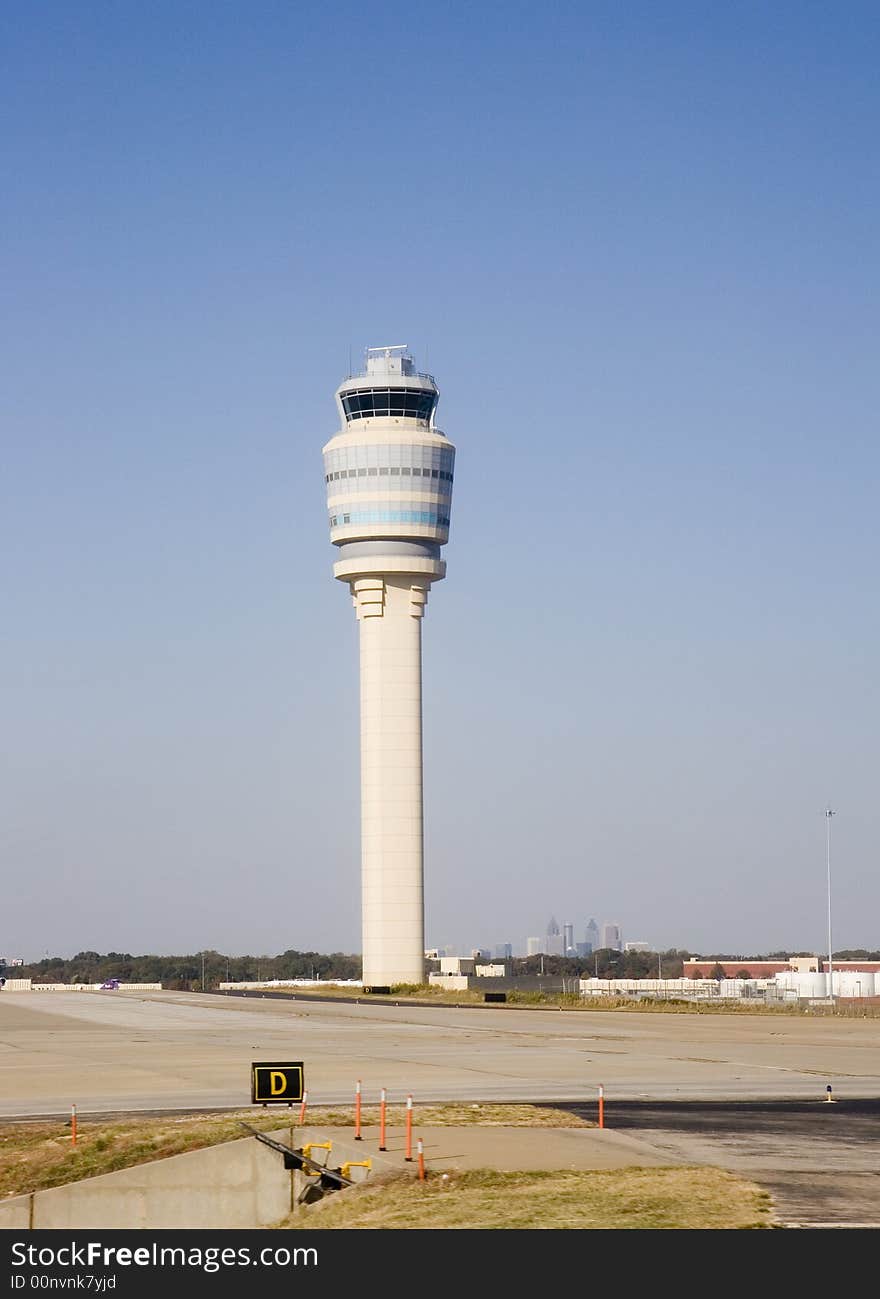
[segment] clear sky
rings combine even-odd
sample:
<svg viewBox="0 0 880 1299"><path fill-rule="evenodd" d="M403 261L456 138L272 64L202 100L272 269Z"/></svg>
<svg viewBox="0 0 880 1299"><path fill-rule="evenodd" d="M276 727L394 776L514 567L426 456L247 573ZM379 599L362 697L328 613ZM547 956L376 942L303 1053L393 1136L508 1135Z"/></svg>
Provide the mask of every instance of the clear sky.
<svg viewBox="0 0 880 1299"><path fill-rule="evenodd" d="M825 819L832 805L833 947L880 947L878 621L878 159L880 11L874 3L654 2L295 3L291 0L43 0L0 10L2 122L2 713L0 953L32 959L86 949L166 953L214 948L234 954L360 949L357 628L347 588L333 580L320 451L337 426L333 391L367 346L404 342L441 387L437 422L458 447L447 579L433 588L423 629L427 943L465 951L543 934L551 914L580 940L591 916L655 947L740 953L827 949Z"/></svg>

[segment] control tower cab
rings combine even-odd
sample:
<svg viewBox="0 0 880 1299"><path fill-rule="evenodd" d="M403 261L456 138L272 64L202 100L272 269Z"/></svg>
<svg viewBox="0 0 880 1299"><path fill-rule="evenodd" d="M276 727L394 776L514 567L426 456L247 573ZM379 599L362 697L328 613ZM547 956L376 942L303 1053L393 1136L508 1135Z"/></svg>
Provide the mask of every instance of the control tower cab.
<svg viewBox="0 0 880 1299"><path fill-rule="evenodd" d="M439 394L433 376L418 372L404 345L367 348L365 373L345 380L336 392L341 428L323 449L326 490L331 540L339 549L333 575L346 582L360 575L387 573L413 573L435 582L446 574L439 550L449 537L455 448L434 423Z"/></svg>

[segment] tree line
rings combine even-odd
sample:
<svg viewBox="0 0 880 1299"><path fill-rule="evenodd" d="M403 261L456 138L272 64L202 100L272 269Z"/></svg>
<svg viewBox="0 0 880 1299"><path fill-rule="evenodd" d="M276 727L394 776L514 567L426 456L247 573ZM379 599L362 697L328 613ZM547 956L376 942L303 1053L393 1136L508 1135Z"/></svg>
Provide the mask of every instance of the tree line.
<svg viewBox="0 0 880 1299"><path fill-rule="evenodd" d="M204 973L204 987L211 988L224 981L245 982L291 978L360 979L362 966L360 956L341 953L302 952L290 950L275 956L231 956L212 950L186 955L133 955L129 953L83 951L68 959L55 956L15 968L14 976L47 983L99 983L115 977L122 983L161 983L164 988L186 991L200 990Z"/></svg>
<svg viewBox="0 0 880 1299"><path fill-rule="evenodd" d="M171 990L193 991L208 988L216 987L221 982L251 982L303 978L329 980L356 980L362 977L362 962L359 954L302 952L291 949L277 956L230 956L213 950L184 955L133 955L129 953L83 951L70 958L50 957L5 971L6 975L48 983L98 983L114 978L124 983L159 983ZM601 949L584 957L566 957L549 954L510 958L505 964L511 975L617 978L681 978L688 951L678 949L654 952ZM717 962L710 977L724 977L720 962L783 960L815 953L777 951L765 956L748 957L719 953L699 956L701 962ZM841 950L833 954L835 960L880 960L880 951Z"/></svg>

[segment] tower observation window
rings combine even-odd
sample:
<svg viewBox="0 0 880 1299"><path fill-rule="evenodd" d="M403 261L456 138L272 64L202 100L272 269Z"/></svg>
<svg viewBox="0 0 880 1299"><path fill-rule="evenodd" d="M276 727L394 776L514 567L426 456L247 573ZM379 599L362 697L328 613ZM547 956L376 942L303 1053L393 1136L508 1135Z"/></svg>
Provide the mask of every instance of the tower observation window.
<svg viewBox="0 0 880 1299"><path fill-rule="evenodd" d="M387 389L364 390L343 394L341 399L347 421L375 417L408 417L428 421L431 416L436 400L436 393L415 389Z"/></svg>

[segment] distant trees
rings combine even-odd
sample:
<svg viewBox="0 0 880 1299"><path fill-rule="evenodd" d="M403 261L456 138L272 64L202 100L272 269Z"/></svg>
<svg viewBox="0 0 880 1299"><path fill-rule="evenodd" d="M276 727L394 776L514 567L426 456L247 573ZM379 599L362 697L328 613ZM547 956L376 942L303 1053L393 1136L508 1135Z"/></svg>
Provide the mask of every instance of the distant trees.
<svg viewBox="0 0 880 1299"><path fill-rule="evenodd" d="M16 976L49 983L98 983L114 977L123 982L160 983L169 989L189 990L200 986L204 959L205 987L215 987L222 981L241 982L299 978L360 979L363 965L359 954L288 950L280 954L231 956L212 950L183 955L133 954L115 951L102 954L87 949L68 959L54 956L16 968ZM540 975L571 978L597 976L601 978L680 978L689 952L679 949L649 952L602 949L583 957L566 957L546 954L527 957L515 957L506 962L511 975ZM709 977L719 980L725 977L722 961L729 966L747 959L742 955L714 954L700 958L702 969L711 965ZM880 952L853 950L834 953L837 960L880 960ZM811 955L807 953L772 953L773 959L786 959L792 955ZM749 978L747 970L740 964L735 978Z"/></svg>
<svg viewBox="0 0 880 1299"><path fill-rule="evenodd" d="M290 978L357 979L361 977L362 964L360 955L340 953L327 954L289 950L277 956L227 956L214 950L185 955L132 955L128 953L110 952L103 955L92 951L79 952L72 958L48 957L18 968L16 976L46 983L99 983L111 978L133 983L161 983L169 989L189 990L201 985L203 962L206 988L215 987L222 981L241 982Z"/></svg>
<svg viewBox="0 0 880 1299"><path fill-rule="evenodd" d="M511 975L547 975L572 977L626 978L630 979L662 977L668 979L681 977L686 953L677 949L671 949L662 952L620 951L605 948L582 957L565 957L547 954L512 958L509 963Z"/></svg>

